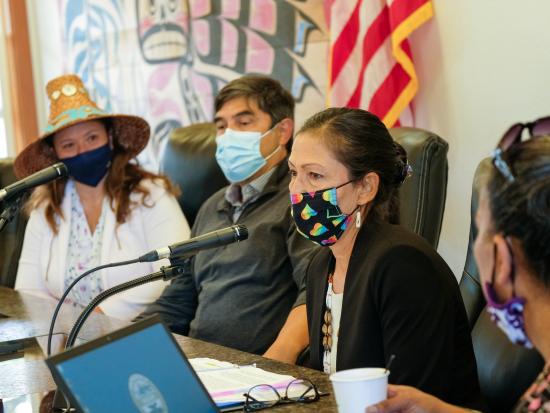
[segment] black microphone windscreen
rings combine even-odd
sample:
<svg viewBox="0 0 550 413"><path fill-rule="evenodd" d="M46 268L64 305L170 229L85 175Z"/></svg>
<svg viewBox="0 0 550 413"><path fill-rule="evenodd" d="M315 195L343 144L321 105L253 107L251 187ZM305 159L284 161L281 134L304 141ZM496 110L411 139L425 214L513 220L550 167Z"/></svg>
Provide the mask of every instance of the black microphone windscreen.
<svg viewBox="0 0 550 413"><path fill-rule="evenodd" d="M248 239L248 230L246 226L241 224L234 226L237 240L240 241Z"/></svg>

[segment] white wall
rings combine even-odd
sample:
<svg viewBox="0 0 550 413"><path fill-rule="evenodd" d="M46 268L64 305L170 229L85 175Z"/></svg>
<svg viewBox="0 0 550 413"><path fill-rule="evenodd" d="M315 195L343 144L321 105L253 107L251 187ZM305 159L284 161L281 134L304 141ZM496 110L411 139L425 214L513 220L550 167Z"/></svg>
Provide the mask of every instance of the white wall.
<svg viewBox="0 0 550 413"><path fill-rule="evenodd" d="M508 126L517 121L528 121L550 114L550 1L540 0L517 1L513 0L433 0L436 18L418 30L411 39L414 57L421 85L416 100L416 126L428 129L438 134L449 142L449 177L446 208L439 250L451 267L457 277L461 276L468 239L470 218L469 213L472 178L478 162L490 153Z"/></svg>
<svg viewBox="0 0 550 413"><path fill-rule="evenodd" d="M29 33L31 45L31 56L33 63L33 76L35 88L35 96L39 131L43 130L47 124L49 102L46 95L45 86L47 82L65 72L63 69L62 41L62 24L58 12L58 6L56 0L26 0L27 16L29 24Z"/></svg>

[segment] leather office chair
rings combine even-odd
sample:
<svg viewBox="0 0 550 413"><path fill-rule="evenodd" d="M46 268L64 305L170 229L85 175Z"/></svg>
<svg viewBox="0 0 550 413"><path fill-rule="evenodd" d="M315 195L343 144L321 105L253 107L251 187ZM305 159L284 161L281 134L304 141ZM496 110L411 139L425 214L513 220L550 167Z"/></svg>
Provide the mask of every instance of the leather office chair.
<svg viewBox="0 0 550 413"><path fill-rule="evenodd" d="M390 133L395 140L402 145L407 152L409 162L414 170L412 176L406 180L400 189L400 212L401 224L424 238L435 248L438 244L445 205L448 171L447 153L448 149L448 143L433 133L418 128L401 127L390 129Z"/></svg>
<svg viewBox="0 0 550 413"><path fill-rule="evenodd" d="M203 202L214 193L228 183L215 158L216 144L215 140L216 132L215 124L210 123L202 123L174 129L164 151L161 162L161 171L168 176L173 182L179 186L182 192L178 201L190 225L192 226L198 211Z"/></svg>
<svg viewBox="0 0 550 413"><path fill-rule="evenodd" d="M10 223L6 225L0 233L0 285L12 288L15 284L15 279L17 271L19 258L23 242L25 229L27 220L21 211ZM10 158L0 159L0 187L1 189L17 180L13 172L13 159ZM4 211L4 205L0 201L0 211Z"/></svg>
<svg viewBox="0 0 550 413"><path fill-rule="evenodd" d="M510 412L517 401L534 380L543 367L544 361L536 351L522 348L511 343L508 339L492 322L485 309L485 300L483 294L478 271L473 254L473 243L477 234L477 230L474 219L478 204L479 181L478 177L490 166L490 159L485 159L478 167L475 174L472 193L470 238L467 252L467 256L462 278L460 282L460 288L467 312L472 332L472 338L478 369L481 390L492 413Z"/></svg>

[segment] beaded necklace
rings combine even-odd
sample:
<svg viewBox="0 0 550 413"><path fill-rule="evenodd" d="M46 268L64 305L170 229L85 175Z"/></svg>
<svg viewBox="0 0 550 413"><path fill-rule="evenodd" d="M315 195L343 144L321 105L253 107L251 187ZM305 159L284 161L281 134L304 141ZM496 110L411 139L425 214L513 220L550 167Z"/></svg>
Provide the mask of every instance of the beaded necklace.
<svg viewBox="0 0 550 413"><path fill-rule="evenodd" d="M338 334L338 331L334 332L333 320L333 316L332 312L333 308L332 303L332 297L334 293L332 287L333 274L329 274L328 279L328 285L325 306L325 313L323 317L323 325L320 330L323 334L323 347L324 351L323 364L323 369L327 374L331 374L331 354L334 334Z"/></svg>
<svg viewBox="0 0 550 413"><path fill-rule="evenodd" d="M326 307L324 315L324 322L322 327L323 337L323 346L324 350L330 352L332 345L332 311L331 313L332 305L332 284L333 276L334 275L330 274L328 280L328 286L326 298Z"/></svg>

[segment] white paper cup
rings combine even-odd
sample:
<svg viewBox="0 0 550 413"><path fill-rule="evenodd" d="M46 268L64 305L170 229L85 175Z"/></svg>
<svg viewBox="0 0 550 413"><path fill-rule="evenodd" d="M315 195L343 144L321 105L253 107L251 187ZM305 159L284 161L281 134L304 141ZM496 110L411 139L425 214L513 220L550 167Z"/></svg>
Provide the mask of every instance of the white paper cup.
<svg viewBox="0 0 550 413"><path fill-rule="evenodd" d="M333 387L339 413L364 413L366 407L387 399L387 391L389 371L383 368L357 368L359 369L342 370L330 375L330 379Z"/></svg>

